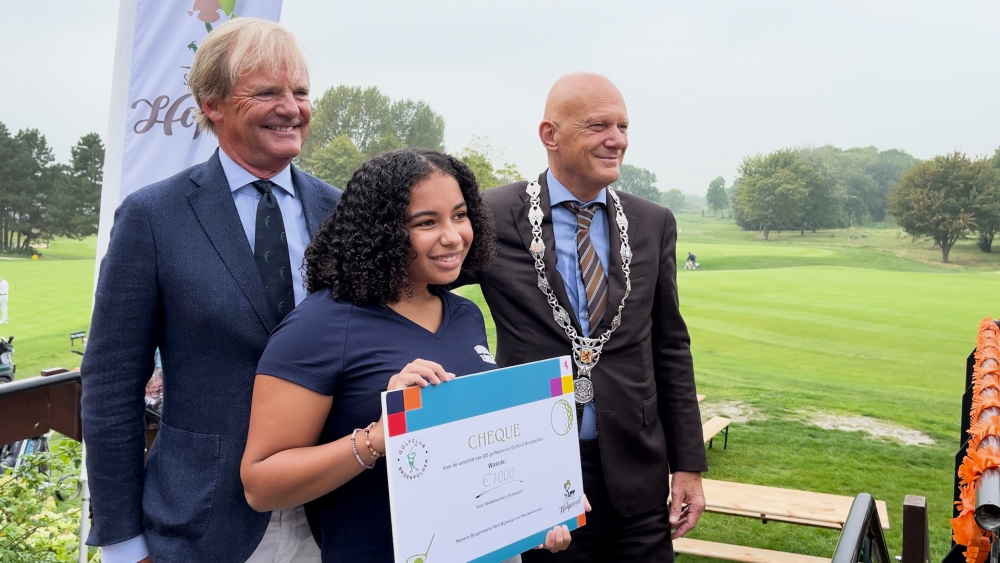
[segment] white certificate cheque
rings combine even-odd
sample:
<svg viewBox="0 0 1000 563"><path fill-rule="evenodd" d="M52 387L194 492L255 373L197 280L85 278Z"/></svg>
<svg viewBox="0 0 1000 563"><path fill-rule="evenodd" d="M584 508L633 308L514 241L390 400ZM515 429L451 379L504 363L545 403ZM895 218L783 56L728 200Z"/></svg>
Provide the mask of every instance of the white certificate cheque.
<svg viewBox="0 0 1000 563"><path fill-rule="evenodd" d="M571 531L585 524L580 458L571 359L566 356L464 377L435 386L415 387L383 393L382 404L386 423L386 457L396 563L498 562L543 544L546 532L556 525L566 525Z"/></svg>

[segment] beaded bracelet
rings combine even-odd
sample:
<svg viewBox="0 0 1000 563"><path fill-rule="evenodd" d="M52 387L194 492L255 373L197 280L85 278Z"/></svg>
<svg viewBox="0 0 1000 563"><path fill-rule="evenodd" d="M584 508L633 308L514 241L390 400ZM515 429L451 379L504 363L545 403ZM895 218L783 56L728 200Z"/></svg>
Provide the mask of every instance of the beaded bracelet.
<svg viewBox="0 0 1000 563"><path fill-rule="evenodd" d="M351 444L354 455L359 464L366 469L370 470L374 468L374 462L370 465L366 464L362 459L359 454L358 450L356 446L356 434L363 429L356 428L352 433L351 438Z"/></svg>
<svg viewBox="0 0 1000 563"><path fill-rule="evenodd" d="M372 447L370 439L370 430L374 427L376 423L372 422L364 429L365 439L365 443L368 448L371 455L373 459L373 465L379 458L384 456L385 454L380 453Z"/></svg>

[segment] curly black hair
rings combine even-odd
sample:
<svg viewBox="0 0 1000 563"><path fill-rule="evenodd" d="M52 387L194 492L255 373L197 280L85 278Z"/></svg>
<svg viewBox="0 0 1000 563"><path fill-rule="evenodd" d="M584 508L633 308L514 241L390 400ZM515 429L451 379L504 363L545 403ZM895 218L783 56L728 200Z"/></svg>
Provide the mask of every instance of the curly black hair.
<svg viewBox="0 0 1000 563"><path fill-rule="evenodd" d="M462 266L463 272L472 275L491 267L496 255L496 237L492 214L483 200L474 174L466 164L454 157L434 150L406 148L383 153L367 161L352 175L335 210L325 221L305 251L306 271L306 288L309 294L329 287L335 299L348 300L358 304L378 302L384 305L395 303L412 289L407 271L414 254L407 225L411 188L434 173L444 173L456 179L463 194L474 235L473 243ZM434 292L444 291L446 287L432 285L429 289Z"/></svg>

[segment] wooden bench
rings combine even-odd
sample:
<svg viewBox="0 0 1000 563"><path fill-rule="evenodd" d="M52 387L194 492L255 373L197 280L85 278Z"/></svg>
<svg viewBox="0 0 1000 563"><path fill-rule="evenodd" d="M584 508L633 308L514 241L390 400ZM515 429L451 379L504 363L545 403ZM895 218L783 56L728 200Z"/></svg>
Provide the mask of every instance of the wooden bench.
<svg viewBox="0 0 1000 563"><path fill-rule="evenodd" d="M80 340L81 344L86 344L86 331L81 331L79 332L74 332L70 334L71 346L72 348L75 344L75 340Z"/></svg>
<svg viewBox="0 0 1000 563"><path fill-rule="evenodd" d="M704 557L749 563L829 563L831 558L825 558L799 554L699 540L685 538L673 539L673 546L675 553L682 553Z"/></svg>
<svg viewBox="0 0 1000 563"><path fill-rule="evenodd" d="M702 484L706 502L706 511L759 519L763 522L775 521L841 530L849 514L854 498L846 496L707 479L703 479ZM890 529L885 501L877 500L876 507L883 529Z"/></svg>
<svg viewBox="0 0 1000 563"><path fill-rule="evenodd" d="M706 479L702 479L702 484L706 502L706 512L718 513L759 519L763 522L780 522L841 530L851 510L854 498L846 496ZM673 541L674 552L746 563L812 563L829 562L830 558L825 558L708 541L681 538ZM882 529L890 529L885 501L876 501L876 507Z"/></svg>
<svg viewBox="0 0 1000 563"><path fill-rule="evenodd" d="M709 448L711 448L714 437L722 431L724 434L724 449L726 449L728 444L728 435L729 427L733 420L719 416L715 416L703 424L703 436L704 442L709 444Z"/></svg>

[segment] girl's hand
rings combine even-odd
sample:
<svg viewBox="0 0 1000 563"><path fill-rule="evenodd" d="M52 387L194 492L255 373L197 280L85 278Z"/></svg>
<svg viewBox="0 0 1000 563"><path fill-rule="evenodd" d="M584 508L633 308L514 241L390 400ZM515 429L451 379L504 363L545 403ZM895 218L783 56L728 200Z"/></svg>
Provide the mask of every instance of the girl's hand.
<svg viewBox="0 0 1000 563"><path fill-rule="evenodd" d="M398 373L391 377L386 390L391 391L415 385L425 387L429 384L437 385L443 381L449 381L455 378L455 374L445 371L440 364L431 361L416 359L408 364Z"/></svg>
<svg viewBox="0 0 1000 563"><path fill-rule="evenodd" d="M553 553L559 552L568 548L571 541L571 536L567 526L564 525L560 526L556 526L546 534L545 543L534 549L546 549Z"/></svg>
<svg viewBox="0 0 1000 563"><path fill-rule="evenodd" d="M555 527L546 534L546 539L545 543L536 547L535 549L547 549L553 553L567 549L571 541L571 535L566 525ZM591 512L591 506L585 493L583 501L585 512Z"/></svg>

